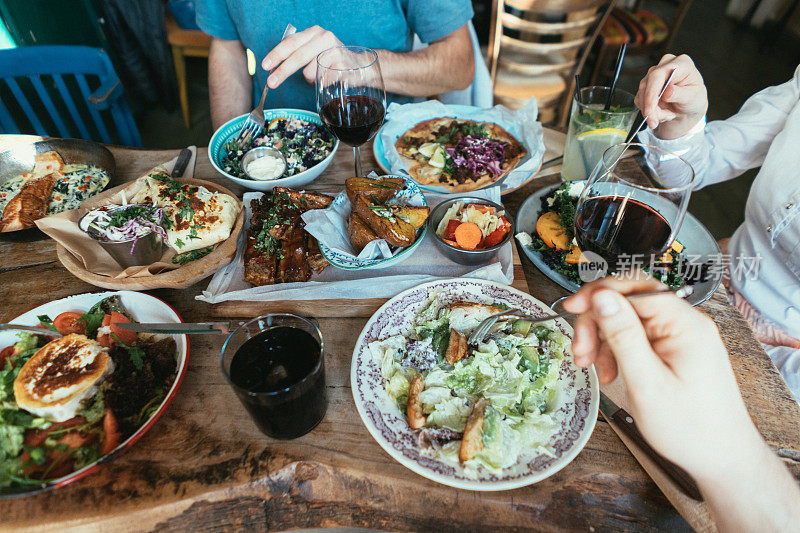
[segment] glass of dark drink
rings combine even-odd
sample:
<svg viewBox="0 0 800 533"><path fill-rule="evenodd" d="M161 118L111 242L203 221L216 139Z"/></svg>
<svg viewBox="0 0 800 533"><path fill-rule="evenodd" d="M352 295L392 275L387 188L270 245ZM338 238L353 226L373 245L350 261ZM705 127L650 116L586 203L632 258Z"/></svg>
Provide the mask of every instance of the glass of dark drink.
<svg viewBox="0 0 800 533"><path fill-rule="evenodd" d="M327 407L325 379L323 339L318 326L308 318L291 314L272 314L255 318L245 323L230 334L222 348L221 365L223 374L261 431L268 436L277 439L292 439L304 435L313 429L324 417Z"/></svg>
<svg viewBox="0 0 800 533"><path fill-rule="evenodd" d="M369 48L357 46L340 46L321 52L317 57L316 88L317 109L324 124L341 142L353 147L354 153L356 176L361 176L360 147L374 136L383 122L386 108L386 97L382 75L377 53Z"/></svg>
<svg viewBox="0 0 800 533"><path fill-rule="evenodd" d="M606 262L610 272L621 273L626 270L658 264L661 256L670 248L678 233L685 216L694 182L695 174L690 164L677 155L658 147L634 143L629 145L619 144L607 149L587 181L578 201L574 221L574 229L577 245L591 262L597 259L590 254L596 254ZM624 157L620 157L624 149Z"/></svg>

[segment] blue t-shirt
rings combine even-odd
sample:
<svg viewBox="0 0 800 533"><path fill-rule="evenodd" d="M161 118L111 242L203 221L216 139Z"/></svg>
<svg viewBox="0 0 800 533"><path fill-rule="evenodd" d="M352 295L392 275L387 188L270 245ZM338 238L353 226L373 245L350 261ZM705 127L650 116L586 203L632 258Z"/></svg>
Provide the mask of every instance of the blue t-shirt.
<svg viewBox="0 0 800 533"><path fill-rule="evenodd" d="M198 0L196 19L200 28L211 36L226 40L238 40L255 54L257 65L253 93L256 102L266 81L267 73L260 66L260 62L279 41L289 22L299 31L318 25L334 33L344 45L357 45L397 52L410 51L415 33L424 44L441 39L467 23L473 16L471 0ZM269 91L265 108L291 107L316 111L314 83L309 84L299 70L277 88ZM387 94L389 100L403 103L410 101L410 97Z"/></svg>

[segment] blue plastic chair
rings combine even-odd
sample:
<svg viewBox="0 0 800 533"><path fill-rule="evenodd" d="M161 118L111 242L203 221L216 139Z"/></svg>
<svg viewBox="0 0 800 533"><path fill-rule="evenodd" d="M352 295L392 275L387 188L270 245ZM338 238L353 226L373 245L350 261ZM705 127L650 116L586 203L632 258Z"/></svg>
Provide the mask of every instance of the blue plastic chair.
<svg viewBox="0 0 800 533"><path fill-rule="evenodd" d="M141 146L141 138L124 95L121 83L108 56L102 49L82 46L31 46L0 51L0 127L3 133L33 133L43 136L72 137L130 146Z"/></svg>

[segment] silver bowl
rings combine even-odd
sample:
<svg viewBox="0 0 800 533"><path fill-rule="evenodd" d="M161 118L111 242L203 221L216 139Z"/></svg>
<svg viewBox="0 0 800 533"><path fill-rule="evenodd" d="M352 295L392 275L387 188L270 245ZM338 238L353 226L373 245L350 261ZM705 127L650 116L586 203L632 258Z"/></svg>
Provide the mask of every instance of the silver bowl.
<svg viewBox="0 0 800 533"><path fill-rule="evenodd" d="M281 178L286 171L287 163L283 154L278 150L270 146L263 146L250 149L243 157L241 162L242 168L247 175L252 179L256 181L269 181ZM267 156L278 157L283 163L283 169L282 173L274 178L266 179L260 179L250 176L247 171L247 167L253 160Z"/></svg>
<svg viewBox="0 0 800 533"><path fill-rule="evenodd" d="M107 241L96 239L98 243L102 246L123 269L127 269L128 267L149 265L158 262L164 254L165 244L161 235L155 232L150 233L137 239L134 245L134 239L127 241Z"/></svg>
<svg viewBox="0 0 800 533"><path fill-rule="evenodd" d="M428 219L428 229L435 243L442 253L451 260L460 264L475 265L488 263L506 243L512 239L514 234L514 222L506 215L511 225L510 231L500 243L490 248L478 250L465 250L446 243L436 232L438 226L447 210L455 203L489 205L498 210L506 211L502 205L480 198L465 196L448 199L438 204L432 211Z"/></svg>

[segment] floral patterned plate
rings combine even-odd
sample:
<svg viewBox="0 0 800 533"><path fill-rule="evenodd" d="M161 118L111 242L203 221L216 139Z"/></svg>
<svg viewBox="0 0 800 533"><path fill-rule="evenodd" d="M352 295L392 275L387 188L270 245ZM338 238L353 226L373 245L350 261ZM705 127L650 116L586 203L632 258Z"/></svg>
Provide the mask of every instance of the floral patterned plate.
<svg viewBox="0 0 800 533"><path fill-rule="evenodd" d="M351 364L351 387L357 409L367 429L381 446L397 461L428 479L457 488L487 491L512 489L535 483L556 473L575 458L589 439L597 419L599 399L599 385L594 369L581 369L574 365L571 357L565 357L562 363L557 384L559 389L551 406L551 414L561 426L549 443L556 457L532 452L523 453L517 463L496 473L479 466L475 477L469 476L459 467L420 453L416 431L410 428L404 416L386 392L378 361L374 360L367 346L373 341L408 332L416 315L435 293L444 304L466 301L490 304L501 303L520 309L534 316L545 316L551 312L548 306L529 295L505 285L478 279L461 278L427 283L403 292L388 301L368 321L356 343ZM573 329L564 321L559 319L556 324L563 333L571 338Z"/></svg>

